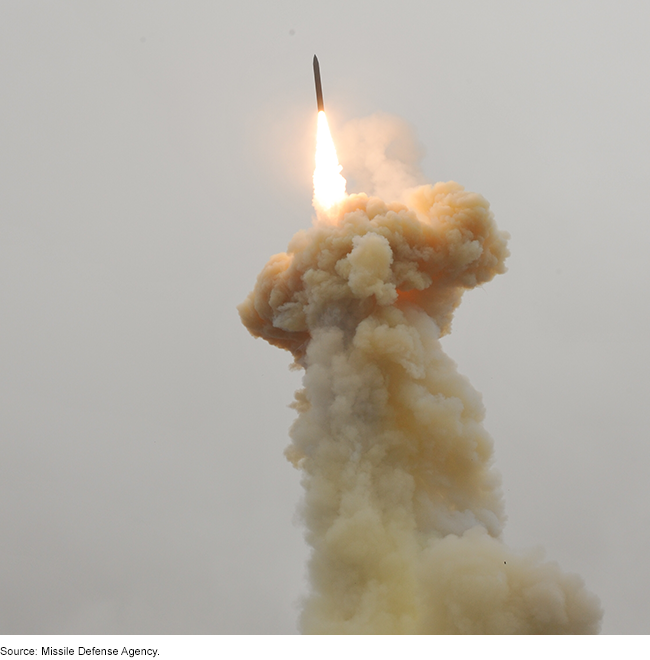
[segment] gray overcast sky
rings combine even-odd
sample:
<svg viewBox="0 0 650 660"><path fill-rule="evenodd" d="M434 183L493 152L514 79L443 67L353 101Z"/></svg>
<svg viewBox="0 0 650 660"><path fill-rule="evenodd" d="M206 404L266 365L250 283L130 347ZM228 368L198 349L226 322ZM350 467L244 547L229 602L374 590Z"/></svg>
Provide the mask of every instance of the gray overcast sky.
<svg viewBox="0 0 650 660"><path fill-rule="evenodd" d="M0 441L0 633L294 633L308 552L294 516L300 496L299 476L282 455L293 413L288 407L301 376L288 370L290 356L248 336L235 311L271 254L284 251L292 234L311 223L311 177L316 108L310 59L320 57L326 107L334 135L349 120L381 111L409 121L426 153L422 165L427 180L455 180L489 199L500 227L512 233L509 273L464 298L444 347L483 396L510 515L505 538L514 548L542 544L564 569L580 573L605 606L604 633L650 633L650 457L647 414L650 319L650 232L647 197L650 181L650 44L647 39L650 5L643 2L334 1L214 2L4 0L0 6L0 300Z"/></svg>

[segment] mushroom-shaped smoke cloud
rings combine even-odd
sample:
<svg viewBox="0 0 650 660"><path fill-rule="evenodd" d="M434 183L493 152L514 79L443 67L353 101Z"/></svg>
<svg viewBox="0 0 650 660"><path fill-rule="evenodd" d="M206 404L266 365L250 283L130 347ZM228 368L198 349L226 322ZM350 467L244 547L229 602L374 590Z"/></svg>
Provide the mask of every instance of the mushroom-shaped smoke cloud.
<svg viewBox="0 0 650 660"><path fill-rule="evenodd" d="M441 349L440 336L450 331L451 318L465 290L486 282L505 270L507 235L497 229L487 201L453 182L412 188L399 204L364 195L349 195L329 220L293 237L287 253L274 256L259 276L255 289L238 309L249 332L293 353L296 364L305 369L304 388L296 393L297 416L286 456L302 473L306 493L303 512L313 552L310 563L311 593L306 597L301 623L304 633L597 633L602 615L598 599L586 590L580 577L565 574L553 563L545 563L539 555L512 552L500 539L504 519L500 480L492 467L492 440L482 426L484 412L480 396Z"/></svg>

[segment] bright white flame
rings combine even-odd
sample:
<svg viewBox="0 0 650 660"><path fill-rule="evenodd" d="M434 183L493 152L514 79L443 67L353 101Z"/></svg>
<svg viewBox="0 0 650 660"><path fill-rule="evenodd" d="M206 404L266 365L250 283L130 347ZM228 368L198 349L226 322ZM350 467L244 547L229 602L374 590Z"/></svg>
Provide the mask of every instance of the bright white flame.
<svg viewBox="0 0 650 660"><path fill-rule="evenodd" d="M340 174L342 168L339 163L335 147L324 111L319 111L318 116L317 141L316 147L315 168L313 177L314 189L314 206L318 209L327 210L343 200L346 195L346 181Z"/></svg>

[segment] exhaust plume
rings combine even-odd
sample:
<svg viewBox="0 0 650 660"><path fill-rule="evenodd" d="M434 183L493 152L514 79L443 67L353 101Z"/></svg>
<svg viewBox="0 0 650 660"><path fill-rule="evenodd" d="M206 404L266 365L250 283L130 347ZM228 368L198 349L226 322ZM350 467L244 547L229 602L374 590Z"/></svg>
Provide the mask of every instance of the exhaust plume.
<svg viewBox="0 0 650 660"><path fill-rule="evenodd" d="M343 200L346 195L346 181L340 173L342 168L339 162L335 146L330 131L325 112L321 109L318 113L317 135L315 159L315 167L313 177L314 194L313 199L313 205L317 212L325 212Z"/></svg>
<svg viewBox="0 0 650 660"><path fill-rule="evenodd" d="M385 200L403 200L404 192L413 187L426 183L420 171L420 162L425 152L416 138L411 126L402 118L382 113L377 113L370 116L351 120L342 127L337 136L338 151L342 162L346 162L346 171L353 179L356 189Z"/></svg>
<svg viewBox="0 0 650 660"><path fill-rule="evenodd" d="M299 414L291 429L287 458L302 472L305 495L302 511L312 552L309 567L311 591L305 600L300 625L304 633L398 634L597 633L602 615L598 599L586 590L581 577L563 573L555 563L545 562L539 552L517 553L501 542L504 514L500 480L492 465L492 441L482 425L484 414L481 398L442 350L439 338L450 331L452 316L464 292L505 272L507 234L497 229L486 199L451 181L409 189L400 204L361 194L348 195L325 213L321 208L315 226L293 237L286 253L273 256L259 276L254 290L239 308L242 321L252 334L289 351L306 374L293 406ZM378 163L374 181L379 188L390 190L388 158L369 148L372 157L362 161L367 169ZM418 175L411 165L403 167L395 186L411 186Z"/></svg>

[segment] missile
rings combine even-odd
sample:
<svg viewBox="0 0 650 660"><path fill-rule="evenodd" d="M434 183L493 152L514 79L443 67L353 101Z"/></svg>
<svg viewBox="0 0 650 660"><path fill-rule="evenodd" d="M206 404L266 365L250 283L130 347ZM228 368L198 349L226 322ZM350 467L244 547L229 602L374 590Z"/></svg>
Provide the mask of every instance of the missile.
<svg viewBox="0 0 650 660"><path fill-rule="evenodd" d="M319 63L316 55L314 55L313 61L313 65L315 82L317 102L318 111L324 111L324 107L323 100L321 83Z"/></svg>

